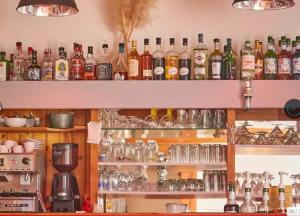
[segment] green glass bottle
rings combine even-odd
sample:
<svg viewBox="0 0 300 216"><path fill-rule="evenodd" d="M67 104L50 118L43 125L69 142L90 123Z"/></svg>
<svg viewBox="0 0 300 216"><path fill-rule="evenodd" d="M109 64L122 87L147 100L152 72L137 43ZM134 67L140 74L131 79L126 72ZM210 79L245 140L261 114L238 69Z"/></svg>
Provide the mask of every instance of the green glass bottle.
<svg viewBox="0 0 300 216"><path fill-rule="evenodd" d="M10 61L6 60L6 53L4 52L0 52L0 81L4 81L8 80L8 76L9 62Z"/></svg>
<svg viewBox="0 0 300 216"><path fill-rule="evenodd" d="M269 36L268 39L268 49L264 56L264 79L267 80L276 80L277 76L277 71L278 67L277 56L275 52L274 51L274 40L273 38Z"/></svg>
<svg viewBox="0 0 300 216"><path fill-rule="evenodd" d="M233 50L232 49L232 42L230 38L228 39L227 40L227 44L228 45L224 46L224 52L222 66L222 70L221 79L224 80L233 80L237 79L237 66L236 68L237 60L237 56Z"/></svg>

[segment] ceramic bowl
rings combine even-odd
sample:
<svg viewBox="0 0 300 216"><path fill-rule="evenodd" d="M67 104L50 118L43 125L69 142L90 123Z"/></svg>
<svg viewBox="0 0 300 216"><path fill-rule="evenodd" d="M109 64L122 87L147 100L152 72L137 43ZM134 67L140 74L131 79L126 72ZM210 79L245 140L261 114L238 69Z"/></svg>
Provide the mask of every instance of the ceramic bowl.
<svg viewBox="0 0 300 216"><path fill-rule="evenodd" d="M5 118L5 123L7 127L25 127L27 122L27 119L25 118Z"/></svg>

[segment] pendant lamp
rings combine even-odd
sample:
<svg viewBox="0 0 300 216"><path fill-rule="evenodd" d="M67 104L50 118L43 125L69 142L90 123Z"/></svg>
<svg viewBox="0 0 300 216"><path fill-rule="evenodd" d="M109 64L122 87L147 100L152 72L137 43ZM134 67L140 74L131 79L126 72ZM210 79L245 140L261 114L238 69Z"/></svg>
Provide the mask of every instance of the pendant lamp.
<svg viewBox="0 0 300 216"><path fill-rule="evenodd" d="M234 0L233 4L233 7L240 9L259 10L276 10L289 8L294 6L295 4L294 0Z"/></svg>
<svg viewBox="0 0 300 216"><path fill-rule="evenodd" d="M21 13L24 14L37 16L41 16L58 17L67 16L75 14L79 11L76 4L75 0L20 0L19 4L16 10Z"/></svg>

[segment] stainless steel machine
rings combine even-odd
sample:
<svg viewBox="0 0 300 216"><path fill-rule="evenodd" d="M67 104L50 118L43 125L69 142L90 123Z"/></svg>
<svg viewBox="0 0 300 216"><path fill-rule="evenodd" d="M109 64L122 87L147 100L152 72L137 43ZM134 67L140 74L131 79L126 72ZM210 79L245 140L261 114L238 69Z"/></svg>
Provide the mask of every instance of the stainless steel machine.
<svg viewBox="0 0 300 216"><path fill-rule="evenodd" d="M1 153L0 156L0 212L37 212L46 211L41 195L42 181L44 173L45 167L44 157L42 152L35 152L31 153L11 154L13 153L5 154Z"/></svg>

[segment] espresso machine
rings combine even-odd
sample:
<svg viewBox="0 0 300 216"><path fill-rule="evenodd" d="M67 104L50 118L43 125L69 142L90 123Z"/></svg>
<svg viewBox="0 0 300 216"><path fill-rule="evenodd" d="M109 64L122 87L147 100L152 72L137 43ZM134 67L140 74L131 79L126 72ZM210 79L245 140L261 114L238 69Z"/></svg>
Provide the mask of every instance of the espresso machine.
<svg viewBox="0 0 300 216"><path fill-rule="evenodd" d="M0 212L46 212L45 206L41 196L42 182L45 170L44 155L42 152L34 152L32 153L22 153L18 154L12 153L0 153Z"/></svg>
<svg viewBox="0 0 300 216"><path fill-rule="evenodd" d="M54 174L53 178L51 194L51 208L52 212L75 212L80 210L80 194L78 185L76 177L74 176L72 172L78 165L78 144L68 143L59 143L53 144L52 151L52 166L59 172Z"/></svg>

